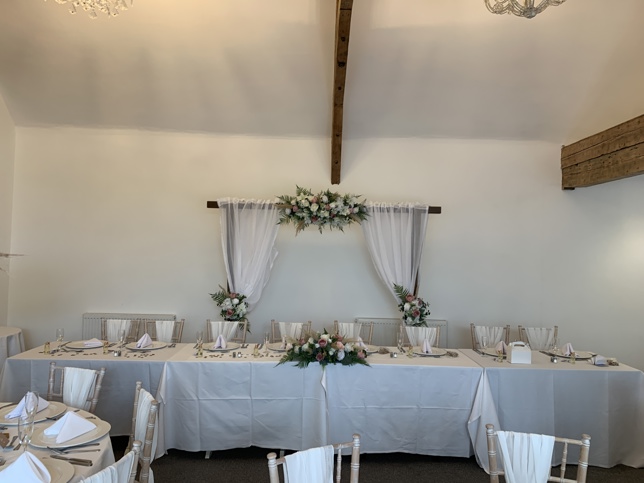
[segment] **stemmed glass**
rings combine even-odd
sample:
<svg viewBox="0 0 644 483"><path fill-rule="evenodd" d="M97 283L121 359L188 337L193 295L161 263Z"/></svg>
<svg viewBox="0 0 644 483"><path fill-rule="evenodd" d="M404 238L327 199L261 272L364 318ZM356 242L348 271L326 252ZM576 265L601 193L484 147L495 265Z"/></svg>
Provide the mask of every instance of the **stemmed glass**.
<svg viewBox="0 0 644 483"><path fill-rule="evenodd" d="M18 437L24 453L27 449L27 447L31 440L33 433L35 416L38 411L39 396L37 392L33 391L26 394L25 399L25 409L26 417L20 416L18 422Z"/></svg>
<svg viewBox="0 0 644 483"><path fill-rule="evenodd" d="M56 340L58 343L58 348L60 348L61 347L64 340L64 329L62 328L57 328L56 331Z"/></svg>
<svg viewBox="0 0 644 483"><path fill-rule="evenodd" d="M266 331L264 335L264 353L267 354L268 354L269 348L268 350L268 346L270 339L270 332Z"/></svg>
<svg viewBox="0 0 644 483"><path fill-rule="evenodd" d="M196 336L197 357L203 357L203 331L197 331Z"/></svg>
<svg viewBox="0 0 644 483"><path fill-rule="evenodd" d="M120 329L118 335L119 339L120 347L123 348L126 338L126 333L125 329Z"/></svg>
<svg viewBox="0 0 644 483"><path fill-rule="evenodd" d="M481 343L483 351L489 347L489 338L488 336L483 336L481 339Z"/></svg>

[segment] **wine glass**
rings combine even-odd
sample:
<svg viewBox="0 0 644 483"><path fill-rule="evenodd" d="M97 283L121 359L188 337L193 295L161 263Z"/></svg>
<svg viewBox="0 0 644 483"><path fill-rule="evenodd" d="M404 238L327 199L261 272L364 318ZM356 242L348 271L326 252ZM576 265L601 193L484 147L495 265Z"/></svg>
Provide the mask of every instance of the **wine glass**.
<svg viewBox="0 0 644 483"><path fill-rule="evenodd" d="M483 336L481 339L481 340L482 349L486 350L489 346L489 337L487 336Z"/></svg>
<svg viewBox="0 0 644 483"><path fill-rule="evenodd" d="M56 340L58 343L58 348L60 348L61 347L64 340L64 329L62 328L57 328L56 331Z"/></svg>
<svg viewBox="0 0 644 483"><path fill-rule="evenodd" d="M199 344L203 343L203 331L197 331L196 334L196 340L197 344Z"/></svg>
<svg viewBox="0 0 644 483"><path fill-rule="evenodd" d="M266 331L264 335L264 351L267 355L268 353L268 346L270 339L270 332Z"/></svg>
<svg viewBox="0 0 644 483"><path fill-rule="evenodd" d="M126 333L125 329L120 329L118 334L120 346L121 348L124 346L126 338Z"/></svg>
<svg viewBox="0 0 644 483"><path fill-rule="evenodd" d="M26 393L25 400L25 417L20 416L18 422L18 438L23 448L23 452L26 451L27 447L31 440L34 429L35 416L38 411L39 397L38 393L34 391Z"/></svg>

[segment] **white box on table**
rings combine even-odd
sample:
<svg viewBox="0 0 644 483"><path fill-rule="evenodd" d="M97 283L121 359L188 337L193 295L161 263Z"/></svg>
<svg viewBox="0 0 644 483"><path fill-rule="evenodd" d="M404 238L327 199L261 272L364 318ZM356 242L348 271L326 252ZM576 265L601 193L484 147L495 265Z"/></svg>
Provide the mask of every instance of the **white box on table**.
<svg viewBox="0 0 644 483"><path fill-rule="evenodd" d="M514 342L509 344L507 350L507 358L508 362L512 363L527 364L531 364L531 349L522 342Z"/></svg>

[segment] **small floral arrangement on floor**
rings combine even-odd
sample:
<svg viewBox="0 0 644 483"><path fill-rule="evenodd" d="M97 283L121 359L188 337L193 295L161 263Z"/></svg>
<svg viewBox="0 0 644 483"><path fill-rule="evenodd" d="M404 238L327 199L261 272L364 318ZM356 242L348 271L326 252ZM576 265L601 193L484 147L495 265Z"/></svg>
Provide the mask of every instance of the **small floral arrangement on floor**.
<svg viewBox="0 0 644 483"><path fill-rule="evenodd" d="M430 315L429 304L419 297L415 296L402 286L394 284L394 290L400 301L398 306L403 315L402 319L406 325L415 326L427 326L425 319Z"/></svg>
<svg viewBox="0 0 644 483"><path fill-rule="evenodd" d="M298 340L287 338L286 352L277 365L292 361L297 362L296 366L302 368L306 367L313 362L318 362L323 366L330 364L354 365L356 364L369 365L367 362L367 350L363 347L359 346L357 342L345 342L342 336L336 334L332 335L328 334L325 328L323 333L315 333L306 338L306 336Z"/></svg>
<svg viewBox="0 0 644 483"><path fill-rule="evenodd" d="M296 196L286 195L278 196L276 204L280 217L279 223L293 223L296 228L296 235L301 231L311 225L317 226L320 232L326 227L330 229L337 228L342 231L345 226L352 223L360 223L368 217L365 204L359 200L360 195L342 194L328 190L315 194L310 190L296 186Z"/></svg>
<svg viewBox="0 0 644 483"><path fill-rule="evenodd" d="M213 294L209 294L221 309L220 314L223 319L227 321L238 321L242 322L247 320L246 315L248 309L247 304L245 301L246 296L242 294L227 291L224 287L219 286L221 290ZM247 324L247 331L250 332L249 324Z"/></svg>

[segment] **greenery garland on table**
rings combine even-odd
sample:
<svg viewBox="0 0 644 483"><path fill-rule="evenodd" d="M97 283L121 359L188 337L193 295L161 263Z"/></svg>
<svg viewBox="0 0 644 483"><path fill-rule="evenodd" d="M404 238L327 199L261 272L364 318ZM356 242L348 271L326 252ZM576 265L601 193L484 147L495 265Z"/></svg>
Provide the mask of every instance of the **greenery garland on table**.
<svg viewBox="0 0 644 483"><path fill-rule="evenodd" d="M296 228L296 235L301 231L311 225L317 226L320 232L326 227L330 229L337 228L343 231L344 226L353 223L360 223L368 217L364 202L359 201L360 195L347 194L343 195L327 190L315 194L310 190L296 186L296 196L286 195L278 196L276 205L279 210L279 224L293 223Z"/></svg>
<svg viewBox="0 0 644 483"><path fill-rule="evenodd" d="M245 303L246 296L242 294L231 292L225 289L220 285L221 290L213 294L210 294L211 298L217 303L217 306L221 307L220 316L226 321L237 321L242 322L247 321L246 316L248 308L246 301ZM247 322L247 331L250 332L250 324Z"/></svg>
<svg viewBox="0 0 644 483"><path fill-rule="evenodd" d="M429 304L419 297L415 296L402 286L394 284L394 290L400 301L401 302L397 305L403 314L402 319L406 325L415 326L427 326L425 321L426 317L430 315Z"/></svg>
<svg viewBox="0 0 644 483"><path fill-rule="evenodd" d="M323 366L330 364L339 364L348 366L357 364L368 365L366 348L362 347L356 342L344 341L343 337L337 334L329 335L325 328L323 333L315 333L310 335L307 340L304 335L303 338L298 340L287 338L286 343L286 353L280 360L278 365L293 361L297 362L296 366L302 368L306 367L313 362L317 362Z"/></svg>

